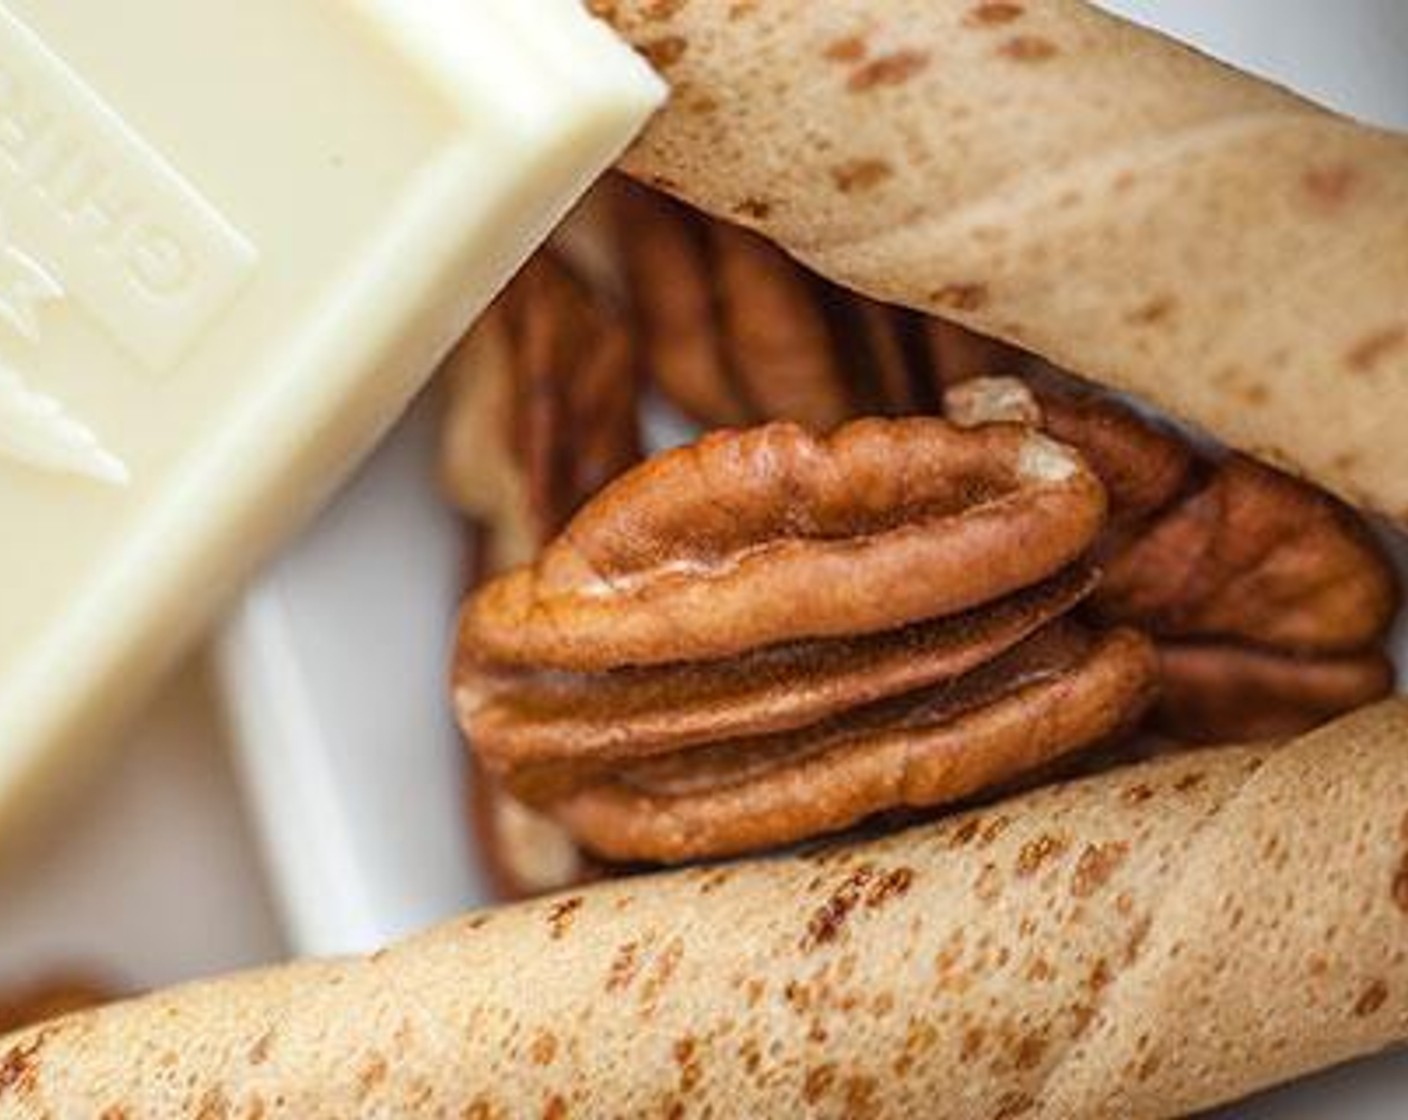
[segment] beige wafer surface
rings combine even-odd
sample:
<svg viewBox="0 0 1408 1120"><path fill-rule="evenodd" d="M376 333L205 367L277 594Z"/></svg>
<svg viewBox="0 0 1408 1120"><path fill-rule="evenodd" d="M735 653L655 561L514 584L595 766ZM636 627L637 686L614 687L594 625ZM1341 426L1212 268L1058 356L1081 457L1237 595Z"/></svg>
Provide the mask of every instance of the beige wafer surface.
<svg viewBox="0 0 1408 1120"><path fill-rule="evenodd" d="M189 987L61 1022L0 1043L0 1116L244 1117L455 1116L793 1115L903 1117L1166 1117L1189 1112L1408 1037L1408 705L1393 702L1358 714L1279 751L1259 748L1196 753L1045 791L886 839L811 855L628 880L460 921L367 960L312 964Z"/></svg>
<svg viewBox="0 0 1408 1120"><path fill-rule="evenodd" d="M675 95L628 159L628 170L721 216L755 227L831 278L877 297L943 315L1036 350L1059 364L1147 398L1242 449L1311 477L1351 500L1408 521L1408 243L1408 140L1340 119L1288 93L1074 0L767 0L598 0L597 7L665 71Z"/></svg>

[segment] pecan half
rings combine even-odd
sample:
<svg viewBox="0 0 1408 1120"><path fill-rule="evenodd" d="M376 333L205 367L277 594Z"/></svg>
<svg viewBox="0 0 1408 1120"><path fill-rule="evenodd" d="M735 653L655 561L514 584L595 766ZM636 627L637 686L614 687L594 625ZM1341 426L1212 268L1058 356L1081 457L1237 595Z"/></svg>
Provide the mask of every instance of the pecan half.
<svg viewBox="0 0 1408 1120"><path fill-rule="evenodd" d="M1104 490L1075 453L1030 430L998 425L966 433L938 419L860 420L823 439L782 422L740 433L718 433L649 461L605 489L534 563L493 582L471 601L463 615L461 639L486 659L501 664L582 671L725 657L780 642L871 633L974 607L1051 576L1084 552L1103 524Z"/></svg>
<svg viewBox="0 0 1408 1120"><path fill-rule="evenodd" d="M915 401L909 354L919 330L914 315L844 291L815 275L767 241L739 227L709 219L653 191L628 184L618 192L619 239L648 372L670 400L691 417L708 426L739 426L764 420L787 419L821 432L859 414L912 411Z"/></svg>
<svg viewBox="0 0 1408 1120"><path fill-rule="evenodd" d="M754 740L736 740L613 769L609 775L555 795L550 809L586 846L609 857L671 862L732 854L792 842L847 827L884 810L949 803L1027 773L1071 751L1103 740L1126 728L1152 697L1153 655L1147 641L1130 630L1096 638L1069 624L1056 624L954 684L928 689L837 717L817 727Z"/></svg>
<svg viewBox="0 0 1408 1120"><path fill-rule="evenodd" d="M598 495L536 561L482 589L463 611L455 695L461 721L485 762L514 794L562 821L592 850L616 859L669 860L733 853L842 827L882 810L940 803L1008 778L1113 733L1141 711L1151 697L1155 657L1146 640L1130 632L1096 637L1062 621L1091 588L1092 575L1076 563L1102 525L1103 492L1079 458L1047 438L1015 425L965 432L937 419L869 420L820 438L787 423L714 435L645 464Z"/></svg>
<svg viewBox="0 0 1408 1120"><path fill-rule="evenodd" d="M1268 650L1234 645L1165 643L1159 647L1163 690L1156 714L1159 725L1171 735L1194 741L1218 743L1292 737L1346 712L1385 697L1392 691L1394 672L1390 660L1378 651L1327 657L1299 657Z"/></svg>
<svg viewBox="0 0 1408 1120"><path fill-rule="evenodd" d="M596 761L648 756L719 741L807 726L845 710L967 674L1010 649L1073 608L1094 588L1095 576L1089 569L1073 566L1048 580L973 610L876 634L771 645L729 659L620 669L606 675L497 669L460 660L455 673L455 699L460 721L472 728L477 754L496 770L582 758ZM472 642L461 643L461 658L474 657Z"/></svg>
<svg viewBox="0 0 1408 1120"><path fill-rule="evenodd" d="M532 554L559 529L585 499L640 458L638 398L629 333L617 311L549 251L534 257L450 358L445 372L450 406L442 438L441 474L444 490L462 513L493 528L495 567L513 566Z"/></svg>
<svg viewBox="0 0 1408 1120"><path fill-rule="evenodd" d="M1210 741L1296 734L1389 692L1392 666L1377 649L1398 608L1399 591L1392 564L1354 513L1314 488L1238 455L1203 461L1182 439L1105 396L1077 393L1031 366L1026 378L995 377L970 380L947 390L945 411L960 426L1015 422L1041 425L1051 434L1079 448L1111 492L1112 526L1096 551L1107 571L1090 604L1105 622L1138 626L1160 638L1165 686L1158 713L1161 727L1190 741Z"/></svg>
<svg viewBox="0 0 1408 1120"><path fill-rule="evenodd" d="M1222 461L1208 484L1168 511L1144 533L1106 560L1107 575L1093 602L1105 619L1141 624L1161 636L1235 639L1300 653L1335 654L1359 651L1382 640L1397 610L1398 594L1393 570L1361 522L1331 497L1240 456Z"/></svg>

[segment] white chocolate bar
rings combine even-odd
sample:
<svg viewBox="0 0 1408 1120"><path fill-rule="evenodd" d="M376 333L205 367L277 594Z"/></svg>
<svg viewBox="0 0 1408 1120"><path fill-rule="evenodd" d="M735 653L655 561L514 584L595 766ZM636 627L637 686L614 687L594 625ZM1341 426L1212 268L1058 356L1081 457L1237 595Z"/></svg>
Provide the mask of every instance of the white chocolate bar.
<svg viewBox="0 0 1408 1120"><path fill-rule="evenodd" d="M96 748L277 539L317 505L398 414L449 345L587 185L616 157L664 93L649 69L570 0L0 0L0 826L34 804L46 780L81 768L82 749Z"/></svg>

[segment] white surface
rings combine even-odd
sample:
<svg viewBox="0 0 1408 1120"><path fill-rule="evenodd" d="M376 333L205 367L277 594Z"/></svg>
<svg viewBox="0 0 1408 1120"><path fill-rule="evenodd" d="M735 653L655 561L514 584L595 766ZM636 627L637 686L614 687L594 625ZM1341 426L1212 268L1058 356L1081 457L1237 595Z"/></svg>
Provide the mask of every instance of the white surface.
<svg viewBox="0 0 1408 1120"><path fill-rule="evenodd" d="M469 856L463 805L463 757L445 701L450 634L463 563L460 528L439 500L432 480L435 401L421 404L348 492L248 597L231 622L219 656L233 723L244 745L242 769L290 937L301 951L321 955L366 950L469 906L480 897Z"/></svg>
<svg viewBox="0 0 1408 1120"><path fill-rule="evenodd" d="M477 900L480 891L467 861L459 744L446 712L445 653L461 557L461 540L433 494L431 418L423 407L324 520L271 569L238 616L222 651L229 701L240 715L247 774L294 943L305 952L364 949ZM1164 26L1220 55L1243 63L1374 121L1408 124L1408 0L1157 0L1113 0L1105 6ZM1345 1120L1377 1120L1408 1115L1408 1063L1389 1060L1333 1075L1228 1114L1263 1120L1308 1120L1332 1114Z"/></svg>
<svg viewBox="0 0 1408 1120"><path fill-rule="evenodd" d="M234 783L211 692L198 672L190 671L173 685L99 775L27 849L28 853L0 870L0 987L22 983L54 969L92 971L134 991L279 959L284 951Z"/></svg>

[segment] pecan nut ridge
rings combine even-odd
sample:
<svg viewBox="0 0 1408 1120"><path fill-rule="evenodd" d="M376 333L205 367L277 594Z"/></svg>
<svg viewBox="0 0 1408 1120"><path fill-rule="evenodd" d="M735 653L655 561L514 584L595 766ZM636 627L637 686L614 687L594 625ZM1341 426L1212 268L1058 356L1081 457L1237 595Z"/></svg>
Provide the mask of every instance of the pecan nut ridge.
<svg viewBox="0 0 1408 1120"><path fill-rule="evenodd" d="M642 781L641 775L618 775L562 793L551 809L587 847L610 858L635 858L667 863L744 852L840 830L887 809L944 805L1001 783L1124 730L1153 697L1153 652L1146 639L1128 630L1074 644L1081 651L1048 671L1019 676L1015 689L955 714L941 708L931 724L915 719L833 732L835 740L805 740L803 748L770 766L759 764L746 749L734 752L733 772L701 760L702 774L692 776L687 752L666 781ZM1054 640L1059 645L1072 640L1064 633ZM921 712L926 698L920 696L913 704Z"/></svg>
<svg viewBox="0 0 1408 1120"><path fill-rule="evenodd" d="M744 736L783 731L815 723L844 710L964 675L1012 648L1055 619L1069 612L1092 591L1098 577L1090 568L1071 566L1047 581L968 612L873 635L830 640L787 643L724 660L625 669L593 674L497 669L467 653L471 645L462 641L455 671L455 701L458 714L484 763L498 770L575 759L607 760L642 757Z"/></svg>
<svg viewBox="0 0 1408 1120"><path fill-rule="evenodd" d="M726 657L785 641L871 633L970 608L1048 577L1084 553L1104 525L1104 490L1077 454L1027 429L998 425L967 433L933 417L858 421L822 438L783 422L744 432L722 432L649 461L612 484L578 516L533 566L508 574L476 597L465 614L464 638L493 662L581 671Z"/></svg>
<svg viewBox="0 0 1408 1120"><path fill-rule="evenodd" d="M617 236L643 351L645 371L669 401L693 420L712 428L789 419L819 432L858 416L913 412L929 389L922 359L923 331L917 315L861 296L825 280L758 235L704 215L644 187L624 183L615 196Z"/></svg>

